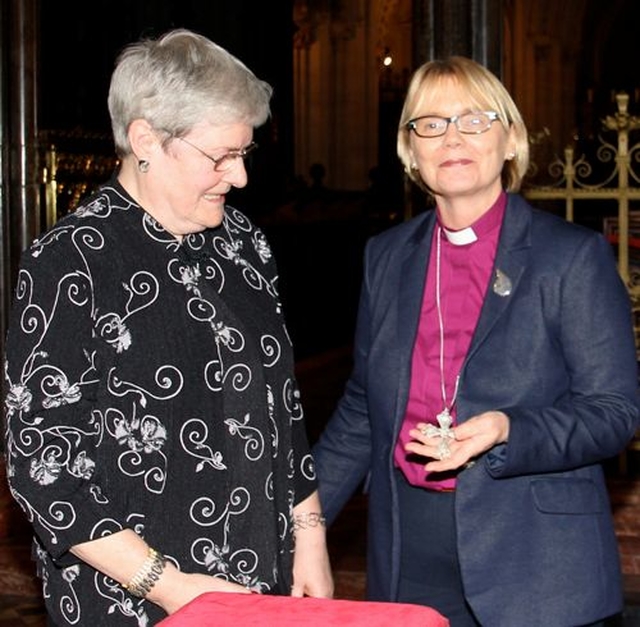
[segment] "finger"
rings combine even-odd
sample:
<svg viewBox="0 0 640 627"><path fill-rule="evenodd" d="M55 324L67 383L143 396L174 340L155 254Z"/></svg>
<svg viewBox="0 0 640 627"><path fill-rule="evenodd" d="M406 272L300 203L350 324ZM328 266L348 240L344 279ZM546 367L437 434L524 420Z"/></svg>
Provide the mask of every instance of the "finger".
<svg viewBox="0 0 640 627"><path fill-rule="evenodd" d="M304 596L303 589L295 585L294 584L291 588L291 596L294 597L300 598Z"/></svg>
<svg viewBox="0 0 640 627"><path fill-rule="evenodd" d="M412 441L404 445L404 450L408 453L414 454L422 457L434 459L438 459L438 448L437 444L423 443L416 441Z"/></svg>

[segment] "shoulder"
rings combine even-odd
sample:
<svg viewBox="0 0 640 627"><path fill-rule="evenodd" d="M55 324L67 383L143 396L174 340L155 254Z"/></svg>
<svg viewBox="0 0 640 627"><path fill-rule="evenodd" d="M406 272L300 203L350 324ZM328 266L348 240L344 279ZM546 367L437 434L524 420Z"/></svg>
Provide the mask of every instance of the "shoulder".
<svg viewBox="0 0 640 627"><path fill-rule="evenodd" d="M63 216L51 227L45 233L34 240L34 244L50 239L58 241L63 240L76 230L83 227L102 227L110 222L112 218L122 215L133 208L138 208L138 205L118 191L118 189L110 185L102 185L90 195L81 200L73 211Z"/></svg>
<svg viewBox="0 0 640 627"><path fill-rule="evenodd" d="M587 226L568 221L563 217L541 209L532 207L524 198L518 195L510 195L501 236L501 243L504 250L513 251L520 249L530 249L532 262L539 268L546 268L553 273L562 273L571 269L582 271L589 267L608 268L617 272L614 250L603 233Z"/></svg>
<svg viewBox="0 0 640 627"><path fill-rule="evenodd" d="M529 223L531 240L537 245L546 245L550 247L561 245L580 245L590 242L595 244L607 243L603 233L587 226L568 221L565 217L533 206L521 195L510 194L505 221L508 229L514 224Z"/></svg>
<svg viewBox="0 0 640 627"><path fill-rule="evenodd" d="M386 250L400 249L406 244L422 241L425 236L433 225L435 220L435 211L429 210L414 217L406 221L396 225L370 238L367 245L369 249L380 252Z"/></svg>
<svg viewBox="0 0 640 627"><path fill-rule="evenodd" d="M81 258L85 259L115 246L124 246L123 239L131 229L121 229L121 222L130 218L141 220L144 215L132 201L121 194L113 187L106 185L101 187L81 201L74 211L62 217L51 227L35 238L23 253L21 259L22 266L38 267L52 271L65 271L81 263Z"/></svg>

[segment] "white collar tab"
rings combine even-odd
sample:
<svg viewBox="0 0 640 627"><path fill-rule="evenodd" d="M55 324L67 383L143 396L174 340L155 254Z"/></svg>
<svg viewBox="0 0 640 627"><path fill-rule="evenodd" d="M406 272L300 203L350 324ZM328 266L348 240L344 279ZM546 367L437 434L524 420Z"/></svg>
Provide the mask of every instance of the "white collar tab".
<svg viewBox="0 0 640 627"><path fill-rule="evenodd" d="M471 226L457 231L452 231L443 227L443 231L448 241L453 245L460 246L471 244L478 240L478 238Z"/></svg>

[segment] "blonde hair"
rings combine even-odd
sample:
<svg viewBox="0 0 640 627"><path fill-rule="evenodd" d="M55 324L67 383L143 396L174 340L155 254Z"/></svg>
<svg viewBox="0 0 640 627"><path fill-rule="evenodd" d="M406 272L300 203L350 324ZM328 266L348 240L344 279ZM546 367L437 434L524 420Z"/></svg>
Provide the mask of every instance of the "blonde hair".
<svg viewBox="0 0 640 627"><path fill-rule="evenodd" d="M410 131L407 125L410 120L424 113L424 104L431 93L439 88L444 80L453 79L461 88L467 92L479 110L491 110L499 113L499 120L505 127L513 129L515 140L515 155L513 159L505 161L502 172L502 183L506 190L513 192L518 191L529 166L529 146L527 130L521 115L511 96L497 77L486 68L471 59L459 56L454 56L444 60L436 60L425 63L414 72L410 82L400 118L397 140L397 153L409 178L425 191L431 193L418 170L412 167L412 161L410 143Z"/></svg>

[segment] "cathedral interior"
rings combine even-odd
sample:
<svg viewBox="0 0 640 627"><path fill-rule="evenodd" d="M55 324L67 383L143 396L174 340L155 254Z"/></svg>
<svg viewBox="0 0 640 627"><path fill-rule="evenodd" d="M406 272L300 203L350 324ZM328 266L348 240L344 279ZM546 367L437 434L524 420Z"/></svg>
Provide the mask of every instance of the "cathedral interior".
<svg viewBox="0 0 640 627"><path fill-rule="evenodd" d="M115 165L106 106L108 83L116 53L128 42L178 26L196 29L229 49L275 88L270 121L255 133L260 149L252 169L250 186L232 198L265 229L279 262L282 295L301 372L301 386L309 401L309 433L313 440L328 417L346 375L359 288L361 251L369 236L425 208L409 190L395 150L398 117L410 75L423 61L459 53L484 63L502 79L524 116L538 171L545 171L555 159L564 160L567 148L594 161L607 115L614 118L633 162L640 142L640 77L635 50L640 34L640 4L634 0L281 0L277 2L174 0L106 0L53 2L49 0L0 0L2 72L0 129L2 180L0 191L0 354L3 350L7 318L19 255L29 242L73 206L79 196L107 177ZM0 487L0 547L18 547L0 557L0 579L10 599L0 605L0 625L40 624L28 559L24 559L25 524L2 483ZM620 512L619 525L628 598L640 606L640 530L628 521L639 514L640 490L634 446L623 459L611 462L611 480ZM591 200L577 205L570 218L602 230L617 208ZM352 562L339 542L359 547L348 534L356 525L343 518L333 550L356 582L361 574L360 554ZM640 206L639 178L634 175L623 189L625 220ZM24 605L30 618L16 618L15 608ZM625 626L640 625L633 617L631 609ZM565 194L552 208L564 211ZM620 117L620 94L624 94L624 116ZM354 508L356 519L362 513L360 502ZM358 595L345 583L346 594Z"/></svg>

